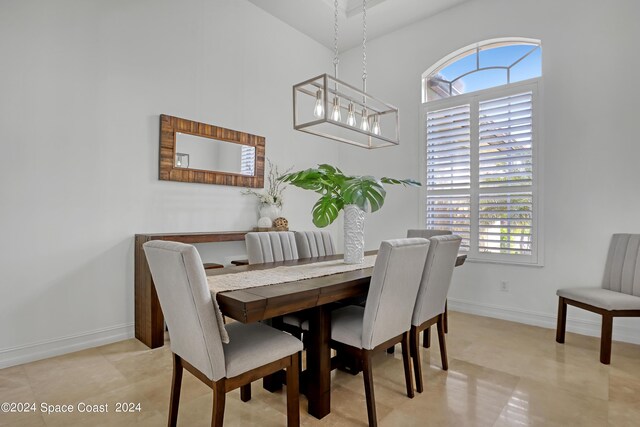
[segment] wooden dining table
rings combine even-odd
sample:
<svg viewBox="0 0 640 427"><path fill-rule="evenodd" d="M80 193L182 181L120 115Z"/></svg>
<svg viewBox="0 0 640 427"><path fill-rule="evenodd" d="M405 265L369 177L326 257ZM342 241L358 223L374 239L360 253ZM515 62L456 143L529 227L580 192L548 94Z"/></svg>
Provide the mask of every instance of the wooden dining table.
<svg viewBox="0 0 640 427"><path fill-rule="evenodd" d="M367 295L373 267L366 268L319 277L289 282L216 293L216 299L224 315L242 323L250 323L270 319L287 314L305 310L309 317L309 338L305 339L307 346L307 370L306 374L309 385L307 389L308 412L319 420L330 413L331 399L331 355L330 344L332 303L356 297ZM294 266L311 263L341 259L342 255L329 256L260 264L237 266L207 271L207 276L212 276L286 266ZM459 255L455 265L463 265L467 255ZM368 255L374 254L378 251L369 251Z"/></svg>

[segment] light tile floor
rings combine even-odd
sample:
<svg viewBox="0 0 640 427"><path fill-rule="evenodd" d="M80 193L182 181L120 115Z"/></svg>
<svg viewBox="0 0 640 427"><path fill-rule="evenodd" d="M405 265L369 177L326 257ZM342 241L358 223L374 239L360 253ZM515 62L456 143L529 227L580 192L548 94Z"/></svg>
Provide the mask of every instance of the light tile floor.
<svg viewBox="0 0 640 427"><path fill-rule="evenodd" d="M554 342L555 331L493 319L450 312L450 332L447 336L450 368L447 372L441 370L437 339L430 350L422 350L425 385L425 392L410 400L405 395L402 364L399 351L394 355L380 354L375 358L374 378L378 417L381 426L508 426L533 425L558 426L640 426L640 346L614 342L611 366L599 364L599 342L597 338L568 334L564 346ZM168 346L151 351L135 339L110 345L0 370L0 402L35 402L38 407L42 404L109 404L109 413L42 414L38 413L8 414L0 412L0 426L166 426L171 374L171 358ZM355 376L334 371L332 381L332 413L320 421L306 414L306 398L301 398L302 424L308 426L364 426L367 419L362 375ZM284 393L267 393L259 382L253 384L253 399L247 403L240 402L238 390L227 395L225 426L285 426L286 402ZM209 389L185 371L178 425L187 426L210 425L211 395ZM116 402L141 403L141 413L114 413Z"/></svg>

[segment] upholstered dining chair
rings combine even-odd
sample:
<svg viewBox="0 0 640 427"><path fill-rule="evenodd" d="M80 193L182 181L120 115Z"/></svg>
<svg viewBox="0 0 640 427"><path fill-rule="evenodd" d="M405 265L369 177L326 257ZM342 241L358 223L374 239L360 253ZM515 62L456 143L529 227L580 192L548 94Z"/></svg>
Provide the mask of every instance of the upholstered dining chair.
<svg viewBox="0 0 640 427"><path fill-rule="evenodd" d="M376 426L377 422L372 369L372 353L385 350L396 343L402 343L402 351L407 395L412 398L414 394L409 352L409 332L411 325L411 319L430 242L426 239L414 238L383 241L379 249L370 284L365 307L354 305L338 309L332 312L331 331L331 347L359 360L362 366L369 425Z"/></svg>
<svg viewBox="0 0 640 427"><path fill-rule="evenodd" d="M249 264L265 263L282 261L295 260L299 258L295 237L293 232L285 231L287 232L250 232L245 235L245 240Z"/></svg>
<svg viewBox="0 0 640 427"><path fill-rule="evenodd" d="M307 258L332 255L336 254L335 246L331 234L326 231L294 231L296 244L298 251L299 258ZM283 316L282 320L284 324L284 329L300 338L303 329L308 329L308 321L306 324L307 317L302 313L294 313Z"/></svg>
<svg viewBox="0 0 640 427"><path fill-rule="evenodd" d="M245 235L245 241L249 264L255 264L295 260L299 258L298 250L294 233L289 231L281 232L250 232ZM300 326L304 320L304 315L293 313L282 317L277 317L270 320L271 326L282 331L286 331L298 339L302 339L302 330ZM268 390L273 392L280 389L281 385L270 376L266 376L263 381L263 387ZM251 393L251 386L250 384L245 387L245 401L250 399ZM298 370L301 370L302 360L298 359Z"/></svg>
<svg viewBox="0 0 640 427"><path fill-rule="evenodd" d="M407 238L416 237L429 239L435 236L452 235L452 231L443 229L409 229L407 232ZM430 348L430 338L431 336L430 331L430 327L423 331L423 348ZM443 321L444 332L448 334L448 313L447 304L445 301L445 309Z"/></svg>
<svg viewBox="0 0 640 427"><path fill-rule="evenodd" d="M298 365L299 353L302 349L302 343L290 335L262 324L242 324L238 322L226 325L222 324L221 315L208 287L203 265L197 250L191 245L165 241L149 241L143 246L159 299L169 329L173 363L173 375L169 411L169 426L176 426L183 371L184 367L213 390L212 426L223 426L226 393L240 387L242 394L247 384L266 375L286 368L287 382L287 426L299 426Z"/></svg>
<svg viewBox="0 0 640 427"><path fill-rule="evenodd" d="M443 370L448 370L448 363L444 330L445 307L447 296L461 241L461 237L456 235L442 235L430 237L430 244L414 309L411 323L410 338L411 353L416 380L416 389L420 394L423 390L423 386L419 340L420 332L435 324L437 325L438 336Z"/></svg>
<svg viewBox="0 0 640 427"><path fill-rule="evenodd" d="M324 230L322 231L296 231L294 232L297 249L300 258L306 258L323 256L334 255L336 251L332 236L329 232Z"/></svg>
<svg viewBox="0 0 640 427"><path fill-rule="evenodd" d="M591 287L564 288L557 291L559 299L556 341L564 344L566 326L567 304L602 315L600 355L600 362L604 364L610 364L611 353L613 317L640 317L640 234L614 234L611 241L606 262L601 288Z"/></svg>
<svg viewBox="0 0 640 427"><path fill-rule="evenodd" d="M249 264L273 262L293 260L299 259L297 242L298 238L291 232L251 232L246 234L245 240ZM298 338L301 338L301 331L300 326L303 320L301 316L294 314L272 320L273 326L279 329L288 331ZM307 244L306 250L309 251L309 245ZM294 327L289 329L288 325Z"/></svg>

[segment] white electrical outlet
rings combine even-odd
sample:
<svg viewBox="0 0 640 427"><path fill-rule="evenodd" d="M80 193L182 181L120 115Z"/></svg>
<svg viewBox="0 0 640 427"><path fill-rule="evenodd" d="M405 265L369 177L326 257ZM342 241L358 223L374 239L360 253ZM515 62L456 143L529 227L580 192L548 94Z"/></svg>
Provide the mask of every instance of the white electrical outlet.
<svg viewBox="0 0 640 427"><path fill-rule="evenodd" d="M509 292L509 288L508 283L507 281L501 281L499 290L503 292Z"/></svg>

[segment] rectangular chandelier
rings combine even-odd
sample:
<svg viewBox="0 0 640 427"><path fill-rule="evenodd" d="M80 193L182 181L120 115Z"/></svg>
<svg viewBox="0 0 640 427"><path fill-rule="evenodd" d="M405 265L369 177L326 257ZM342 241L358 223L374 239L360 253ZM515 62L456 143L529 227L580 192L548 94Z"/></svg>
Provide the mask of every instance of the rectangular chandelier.
<svg viewBox="0 0 640 427"><path fill-rule="evenodd" d="M293 86L294 129L327 138L370 149L399 145L399 113L397 108L327 74L323 74Z"/></svg>

